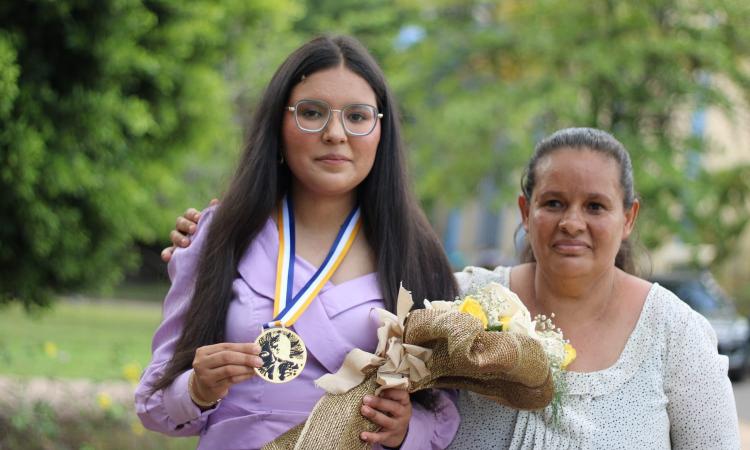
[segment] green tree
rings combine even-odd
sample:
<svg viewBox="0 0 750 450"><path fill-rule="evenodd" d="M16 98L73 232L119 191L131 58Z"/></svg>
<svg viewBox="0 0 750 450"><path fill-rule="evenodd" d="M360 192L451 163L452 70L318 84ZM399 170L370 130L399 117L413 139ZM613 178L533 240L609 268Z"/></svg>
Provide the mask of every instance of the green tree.
<svg viewBox="0 0 750 450"><path fill-rule="evenodd" d="M748 167L718 172L707 171L702 159L708 153L722 150L691 130L691 114L718 107L732 117L738 100L727 98L727 83L741 91L740 101L750 100L750 3L742 1L706 0L702 2L659 0L569 2L564 0L496 1L441 0L421 3L423 39L401 54L399 64L408 76L399 77L399 90L407 94L410 140L414 147L420 194L427 200L447 199L455 201L474 192L479 180L493 176L502 187L505 200L518 193L519 166L529 156L536 140L555 129L571 126L591 126L609 130L625 143L633 155L637 185L644 202L640 229L643 242L650 249L676 236L689 245L709 244L715 247L714 263L725 259L734 247L740 230L748 223Z"/></svg>
<svg viewBox="0 0 750 450"><path fill-rule="evenodd" d="M134 265L133 241L151 241L166 234L172 223L164 205L186 203L190 197L183 194L185 179L198 183L219 179L238 148L239 125L234 122L233 96L242 94L241 79L233 72L238 56L250 61L268 58L262 49L253 54L247 43L268 44L277 33L283 35L300 9L288 1L262 2L196 0L187 2L119 0L83 1L36 1L0 3L0 207L6 213L0 224L0 301L18 300L29 306L48 303L51 292L112 284L122 278L123 270ZM191 163L196 160L206 162L198 172ZM215 180L208 191L217 191Z"/></svg>
<svg viewBox="0 0 750 450"><path fill-rule="evenodd" d="M347 34L357 37L368 49L382 65L387 64L387 59L393 51L396 38L399 32L408 21L415 18L416 9L378 0L306 0L306 13L296 21L294 28L305 40L315 35L324 33ZM398 70L398 66L392 69Z"/></svg>

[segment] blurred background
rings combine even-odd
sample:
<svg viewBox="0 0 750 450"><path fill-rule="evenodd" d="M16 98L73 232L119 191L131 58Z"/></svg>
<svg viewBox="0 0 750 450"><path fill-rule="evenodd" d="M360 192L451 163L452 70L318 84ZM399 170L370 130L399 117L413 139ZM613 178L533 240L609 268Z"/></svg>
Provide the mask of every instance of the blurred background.
<svg viewBox="0 0 750 450"><path fill-rule="evenodd" d="M592 0L585 2L554 0L336 0L1 0L0 5L0 391L0 449L126 449L195 448L194 439L166 439L144 430L132 412L132 388L150 357L150 338L160 319L160 303L169 285L160 255L176 216L189 207L202 208L225 188L243 140L244 127L273 71L294 48L319 33L347 33L358 37L379 60L399 100L415 188L455 267L511 263L515 258L519 177L536 141L552 131L569 126L592 126L611 131L631 151L642 205L638 228L642 275L666 284L710 319L719 337L719 350L730 357L741 422L750 424L750 387L743 380L750 364L750 333L745 317L750 311L750 5L745 0Z"/></svg>

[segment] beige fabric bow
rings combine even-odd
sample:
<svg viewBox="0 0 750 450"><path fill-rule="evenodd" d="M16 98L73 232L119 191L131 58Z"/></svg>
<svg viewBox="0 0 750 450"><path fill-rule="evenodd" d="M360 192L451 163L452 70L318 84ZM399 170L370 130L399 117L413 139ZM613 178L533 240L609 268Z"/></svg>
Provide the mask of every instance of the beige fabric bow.
<svg viewBox="0 0 750 450"><path fill-rule="evenodd" d="M413 304L410 294L401 286L398 298L396 315L382 309L375 309L382 325L377 329L378 344L374 354L356 348L349 352L339 370L333 374L327 374L317 379L314 384L331 394L343 394L363 382L372 369L377 368L376 381L379 386L374 395L379 395L381 391L392 388L409 389L410 382L418 382L429 376L430 372L426 365L432 355L432 350L422 347L403 343L404 321Z"/></svg>

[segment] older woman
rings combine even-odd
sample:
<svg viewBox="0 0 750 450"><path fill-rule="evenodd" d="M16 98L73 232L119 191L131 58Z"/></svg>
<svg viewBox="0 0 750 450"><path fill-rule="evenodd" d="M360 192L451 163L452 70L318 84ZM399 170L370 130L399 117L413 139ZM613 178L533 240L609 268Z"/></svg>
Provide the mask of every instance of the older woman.
<svg viewBox="0 0 750 450"><path fill-rule="evenodd" d="M540 411L517 411L499 405L472 393L460 393L461 427L450 448L460 449L639 448L739 448L738 422L731 385L727 377L727 359L717 353L716 336L708 322L669 291L632 274L633 267L628 240L640 207L634 191L631 160L623 145L607 133L594 129L576 128L559 131L540 142L527 166L518 202L528 243L523 263L514 267L499 267L492 271L469 267L457 276L464 291L469 292L490 281L500 281L518 294L532 314L556 315L554 320L577 350L577 358L563 375L565 388L562 414L554 421L550 407Z"/></svg>

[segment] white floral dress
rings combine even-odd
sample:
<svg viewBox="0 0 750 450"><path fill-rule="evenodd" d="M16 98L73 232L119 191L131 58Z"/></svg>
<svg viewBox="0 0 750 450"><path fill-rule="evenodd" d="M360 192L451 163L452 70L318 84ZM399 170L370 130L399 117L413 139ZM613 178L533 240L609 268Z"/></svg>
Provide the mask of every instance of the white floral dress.
<svg viewBox="0 0 750 450"><path fill-rule="evenodd" d="M706 319L691 309L671 292L655 283L650 290L637 323L616 363L607 369L588 373L564 372L568 392L563 399L563 409L557 425L552 423L551 407L538 411L518 411L495 403L477 394L461 391L459 398L461 425L449 449L614 449L624 448L653 449L686 448L739 449L738 419L731 384L727 376L727 357L717 354L715 333ZM498 267L493 271L471 267L456 275L463 292L469 293L493 280L509 287L510 267Z"/></svg>

